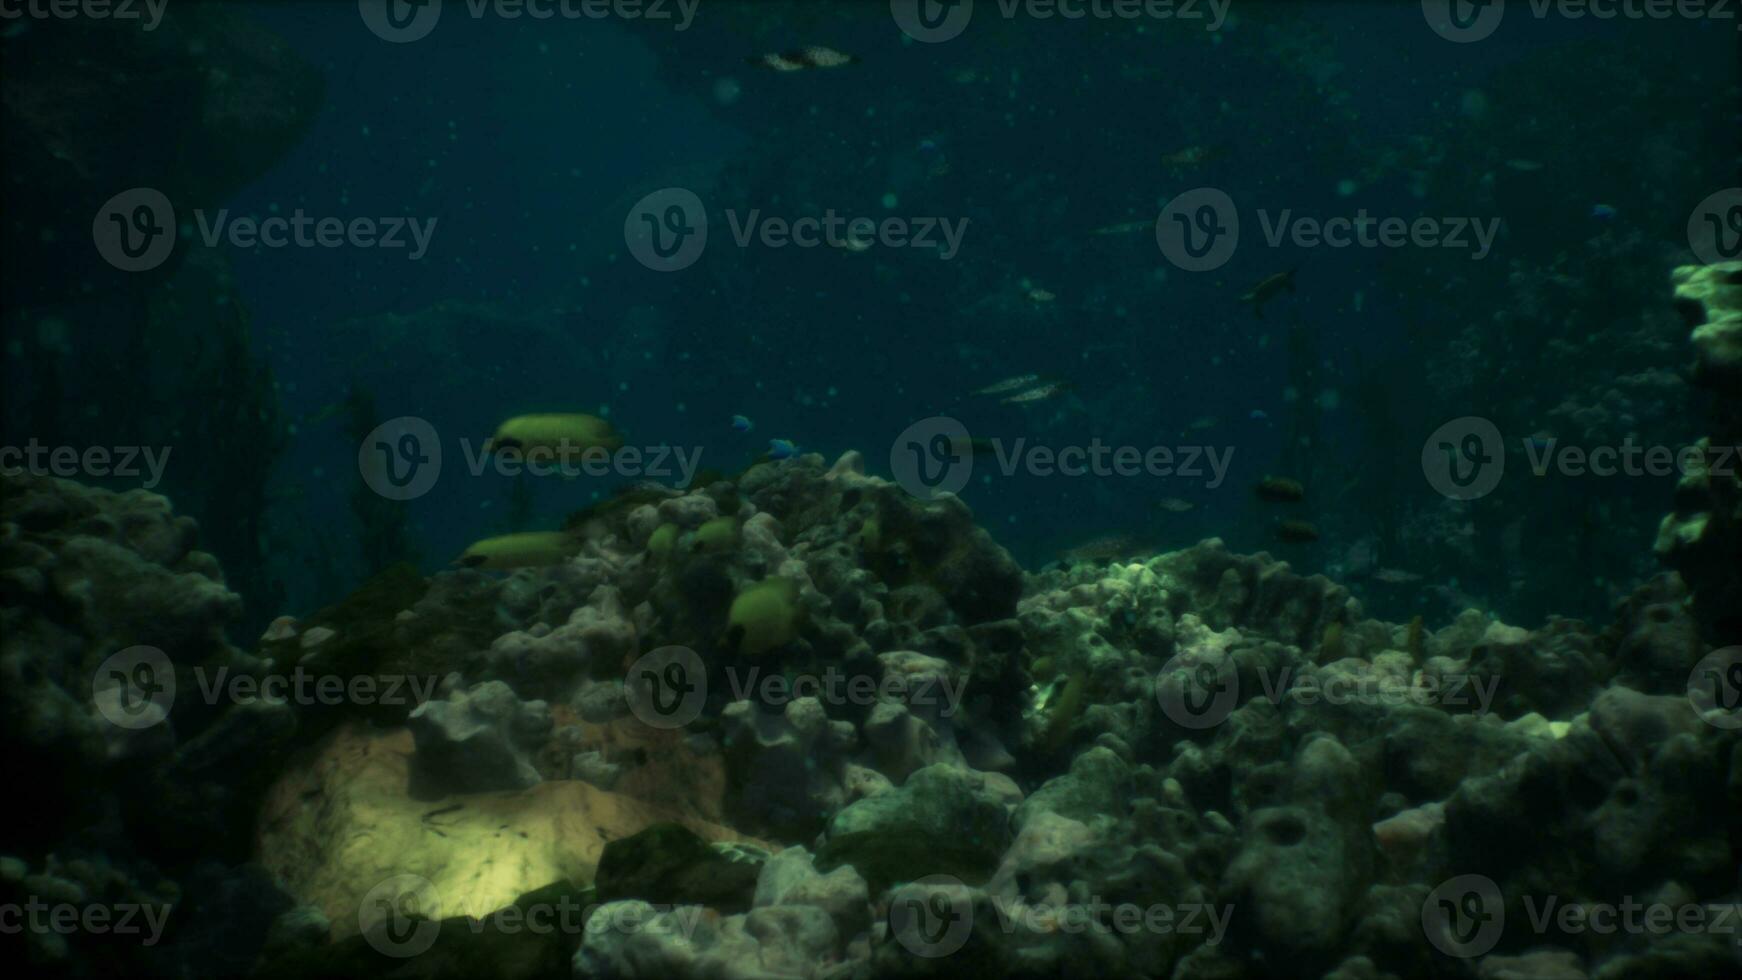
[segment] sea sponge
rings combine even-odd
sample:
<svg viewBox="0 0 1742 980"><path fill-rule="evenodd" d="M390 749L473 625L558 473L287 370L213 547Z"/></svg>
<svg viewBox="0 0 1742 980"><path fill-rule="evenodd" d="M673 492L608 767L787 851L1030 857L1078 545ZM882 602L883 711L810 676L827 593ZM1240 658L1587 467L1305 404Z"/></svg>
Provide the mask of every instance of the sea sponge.
<svg viewBox="0 0 1742 980"><path fill-rule="evenodd" d="M775 577L767 579L746 588L734 599L728 614L728 637L735 636L737 652L747 656L758 656L785 645L797 637L800 615L798 602L799 588L793 580Z"/></svg>

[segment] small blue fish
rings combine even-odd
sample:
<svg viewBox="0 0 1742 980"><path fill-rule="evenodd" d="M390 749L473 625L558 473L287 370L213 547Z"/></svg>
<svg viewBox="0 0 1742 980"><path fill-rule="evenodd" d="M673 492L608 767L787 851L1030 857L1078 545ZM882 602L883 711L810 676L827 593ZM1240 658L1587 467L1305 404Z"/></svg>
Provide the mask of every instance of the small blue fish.
<svg viewBox="0 0 1742 980"><path fill-rule="evenodd" d="M1263 409L1253 409L1248 417L1252 420L1258 420L1269 421L1269 416Z"/></svg>
<svg viewBox="0 0 1742 980"><path fill-rule="evenodd" d="M773 460L783 460L791 458L797 455L799 451L798 445L790 440L777 438L769 440L769 446L768 457Z"/></svg>
<svg viewBox="0 0 1742 980"><path fill-rule="evenodd" d="M1614 219L1618 213L1616 209L1609 205L1600 203L1593 206L1590 214L1591 218L1604 221L1609 221Z"/></svg>
<svg viewBox="0 0 1742 980"><path fill-rule="evenodd" d="M754 423L749 419L742 415L733 415L731 424L733 429L740 433L746 433L751 431L754 427Z"/></svg>

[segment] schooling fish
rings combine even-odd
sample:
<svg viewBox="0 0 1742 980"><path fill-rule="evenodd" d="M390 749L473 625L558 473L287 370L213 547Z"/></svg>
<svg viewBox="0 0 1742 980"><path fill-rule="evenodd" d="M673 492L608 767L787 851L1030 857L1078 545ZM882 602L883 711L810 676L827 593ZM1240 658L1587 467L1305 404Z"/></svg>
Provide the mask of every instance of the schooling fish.
<svg viewBox="0 0 1742 980"><path fill-rule="evenodd" d="M1156 224L1154 218L1136 221L1124 222L1100 227L1091 232L1095 235L1104 235L1127 234L1154 229Z"/></svg>
<svg viewBox="0 0 1742 980"><path fill-rule="evenodd" d="M1154 505L1156 509L1171 513L1185 513L1194 510L1196 505L1189 501L1174 497L1169 497L1156 501Z"/></svg>
<svg viewBox="0 0 1742 980"><path fill-rule="evenodd" d="M1274 274L1261 281L1249 291L1240 297L1240 301L1252 304L1256 318L1262 319L1264 306L1285 290L1291 293L1295 292L1295 275L1299 267L1283 272Z"/></svg>
<svg viewBox="0 0 1742 980"><path fill-rule="evenodd" d="M746 433L751 431L754 427L754 423L744 415L733 415L731 425L734 430L740 433Z"/></svg>
<svg viewBox="0 0 1742 980"><path fill-rule="evenodd" d="M993 439L980 437L962 438L958 437L950 441L950 447L953 454L958 457L989 457L997 454L997 446Z"/></svg>
<svg viewBox="0 0 1742 980"><path fill-rule="evenodd" d="M1051 399L1070 391L1073 387L1070 382L1056 381L1025 391L1013 396L1001 399L1001 403L1008 404L1017 404L1037 402Z"/></svg>
<svg viewBox="0 0 1742 980"><path fill-rule="evenodd" d="M1281 477L1267 475L1255 486L1255 494L1261 499L1269 502L1290 503L1298 503L1305 499L1305 491L1303 485L1297 480Z"/></svg>
<svg viewBox="0 0 1742 980"><path fill-rule="evenodd" d="M1007 393L1025 388L1041 380L1041 376L1037 374L1026 374L1005 379L988 386L975 390L973 394L979 396Z"/></svg>
<svg viewBox="0 0 1742 980"><path fill-rule="evenodd" d="M1290 543L1309 543L1317 541L1320 535L1316 527L1306 521L1292 520L1279 523L1275 529L1275 534L1280 540Z"/></svg>
<svg viewBox="0 0 1742 980"><path fill-rule="evenodd" d="M1606 204L1598 203L1592 207L1590 216L1594 219L1605 221L1611 221L1618 215L1618 211L1613 207Z"/></svg>
<svg viewBox="0 0 1742 980"><path fill-rule="evenodd" d="M765 455L769 460L784 460L796 456L799 452L798 444L786 439L776 438L769 440L769 449Z"/></svg>
<svg viewBox="0 0 1742 980"><path fill-rule="evenodd" d="M791 51L755 56L746 60L753 66L780 72L791 72L823 68L835 68L858 63L860 59L824 46L809 46Z"/></svg>
<svg viewBox="0 0 1742 980"><path fill-rule="evenodd" d="M1065 550L1059 556L1068 563L1102 563L1129 557L1136 557L1149 553L1135 538L1123 534L1098 537Z"/></svg>
<svg viewBox="0 0 1742 980"><path fill-rule="evenodd" d="M460 567L502 570L526 567L538 567L559 564L578 550L576 540L563 532L523 532L484 539L469 546L453 563Z"/></svg>
<svg viewBox="0 0 1742 980"><path fill-rule="evenodd" d="M1226 155L1227 149L1223 144L1202 144L1188 146L1163 156L1161 162L1169 167L1188 167L1199 166L1222 159Z"/></svg>

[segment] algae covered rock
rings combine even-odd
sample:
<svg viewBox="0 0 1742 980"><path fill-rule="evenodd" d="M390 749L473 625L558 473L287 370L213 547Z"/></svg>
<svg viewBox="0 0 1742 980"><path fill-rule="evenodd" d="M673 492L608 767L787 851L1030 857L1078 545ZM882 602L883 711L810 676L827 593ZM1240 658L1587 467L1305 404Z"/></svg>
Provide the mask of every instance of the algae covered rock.
<svg viewBox="0 0 1742 980"><path fill-rule="evenodd" d="M818 867L832 869L848 863L876 887L944 873L974 884L988 879L1011 837L1005 801L980 774L941 764L916 771L897 790L864 799L844 809L830 821L817 856Z"/></svg>
<svg viewBox="0 0 1742 980"><path fill-rule="evenodd" d="M1742 506L1742 376L1742 261L1680 268L1674 270L1675 306L1692 332L1689 338L1695 350L1693 381L1713 393L1708 436L1698 442L1693 466L1684 471L1675 491L1673 512L1662 519L1655 549L1665 564L1678 571L1693 591L1696 609L1704 627L1720 645L1742 642Z"/></svg>
<svg viewBox="0 0 1742 980"><path fill-rule="evenodd" d="M532 761L553 727L548 708L543 701L524 702L502 681L490 681L450 693L449 699L426 702L413 711L408 721L417 746L412 769L413 793L426 798L462 793L523 789L538 783L542 778Z"/></svg>
<svg viewBox="0 0 1742 980"><path fill-rule="evenodd" d="M769 856L765 850L749 845L726 842L710 843L680 824L657 824L627 838L608 843L600 858L594 882L599 901L638 899L659 903L708 906L729 912L748 910L758 887L757 881Z"/></svg>

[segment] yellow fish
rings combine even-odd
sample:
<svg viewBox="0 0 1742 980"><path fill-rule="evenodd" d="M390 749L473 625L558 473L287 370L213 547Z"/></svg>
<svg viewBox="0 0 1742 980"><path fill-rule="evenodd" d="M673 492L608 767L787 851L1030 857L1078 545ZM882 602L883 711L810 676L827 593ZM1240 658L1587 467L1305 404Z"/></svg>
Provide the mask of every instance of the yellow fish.
<svg viewBox="0 0 1742 980"><path fill-rule="evenodd" d="M497 570L555 565L564 561L578 550L576 541L564 532L522 532L484 539L469 546L453 564L461 567Z"/></svg>
<svg viewBox="0 0 1742 980"><path fill-rule="evenodd" d="M621 440L608 422L596 416L577 413L547 413L517 416L502 423L483 447L485 452L523 455L533 450L544 448L562 459L595 447L613 451L621 446Z"/></svg>

